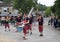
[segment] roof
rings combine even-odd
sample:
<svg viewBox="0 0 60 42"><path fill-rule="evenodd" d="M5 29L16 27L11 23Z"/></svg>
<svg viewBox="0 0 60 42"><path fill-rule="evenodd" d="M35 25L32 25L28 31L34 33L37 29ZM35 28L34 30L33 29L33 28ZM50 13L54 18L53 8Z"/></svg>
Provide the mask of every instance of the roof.
<svg viewBox="0 0 60 42"><path fill-rule="evenodd" d="M0 14L0 16L17 16L19 14Z"/></svg>
<svg viewBox="0 0 60 42"><path fill-rule="evenodd" d="M0 16L7 16L9 14L0 14Z"/></svg>
<svg viewBox="0 0 60 42"><path fill-rule="evenodd" d="M11 7L12 5L12 3L9 3L7 4L2 1L0 1L0 7Z"/></svg>
<svg viewBox="0 0 60 42"><path fill-rule="evenodd" d="M0 7L11 7L13 5L11 4L0 3Z"/></svg>

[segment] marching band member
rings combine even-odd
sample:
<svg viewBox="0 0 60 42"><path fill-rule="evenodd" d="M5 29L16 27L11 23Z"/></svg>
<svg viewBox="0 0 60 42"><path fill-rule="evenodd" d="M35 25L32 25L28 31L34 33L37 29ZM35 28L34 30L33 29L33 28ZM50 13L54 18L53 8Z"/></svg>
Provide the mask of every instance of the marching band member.
<svg viewBox="0 0 60 42"><path fill-rule="evenodd" d="M16 28L18 28L18 25L21 23L22 19L21 15L19 13L16 19ZM19 30L15 31L18 32L18 31Z"/></svg>
<svg viewBox="0 0 60 42"><path fill-rule="evenodd" d="M7 17L6 15L5 24L4 22L5 28L5 30L6 32L6 28L8 28L10 32L10 30L9 19L8 15Z"/></svg>
<svg viewBox="0 0 60 42"><path fill-rule="evenodd" d="M27 14L24 14L24 16L23 20L25 25L23 29L24 37L22 37L26 40L27 39L27 35L28 27L29 20Z"/></svg>
<svg viewBox="0 0 60 42"><path fill-rule="evenodd" d="M39 28L40 36L43 36L43 19L41 15L39 15L38 18L38 22Z"/></svg>
<svg viewBox="0 0 60 42"><path fill-rule="evenodd" d="M30 36L32 33L32 26L33 18L31 14L28 18L29 18L29 22L28 26L29 30L28 31L30 30Z"/></svg>

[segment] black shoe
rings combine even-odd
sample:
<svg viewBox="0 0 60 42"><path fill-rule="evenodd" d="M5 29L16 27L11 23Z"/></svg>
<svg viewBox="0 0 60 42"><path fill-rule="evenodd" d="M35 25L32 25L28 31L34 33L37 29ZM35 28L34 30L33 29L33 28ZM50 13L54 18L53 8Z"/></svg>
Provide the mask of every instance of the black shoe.
<svg viewBox="0 0 60 42"><path fill-rule="evenodd" d="M40 34L40 36L43 36L43 34Z"/></svg>

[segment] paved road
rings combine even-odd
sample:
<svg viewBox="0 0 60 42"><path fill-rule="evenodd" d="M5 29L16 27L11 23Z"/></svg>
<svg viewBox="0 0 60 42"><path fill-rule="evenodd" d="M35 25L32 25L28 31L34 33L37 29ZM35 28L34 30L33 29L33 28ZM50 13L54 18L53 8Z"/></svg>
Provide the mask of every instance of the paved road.
<svg viewBox="0 0 60 42"><path fill-rule="evenodd" d="M52 27L53 26L49 26L48 27L47 22L49 19L50 18L45 18L44 21L44 33L43 31L44 36L42 37L39 36L39 34L40 34L38 30L38 27L37 22L35 26L34 25L32 26L33 30L33 34L32 35L28 34L28 39L27 40L23 40L22 36L23 38L23 33L21 32L15 32L16 30L16 28L11 25L10 29L11 27L11 31L9 32L10 31L5 32L4 29L4 27L2 26L0 26L0 42L60 42L60 30L58 30Z"/></svg>

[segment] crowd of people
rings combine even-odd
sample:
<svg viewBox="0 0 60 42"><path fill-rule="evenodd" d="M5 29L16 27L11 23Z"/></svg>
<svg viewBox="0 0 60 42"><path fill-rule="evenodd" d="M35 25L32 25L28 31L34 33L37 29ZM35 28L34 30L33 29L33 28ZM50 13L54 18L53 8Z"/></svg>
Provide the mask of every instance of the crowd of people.
<svg viewBox="0 0 60 42"><path fill-rule="evenodd" d="M30 33L31 36L32 34L32 26L33 20L33 16L31 15L30 14L29 18L27 14L24 14L22 17L19 13L18 16L13 16L15 17L11 16L7 16L3 17L5 16L1 17L0 16L0 20L1 26L5 26L5 32L8 30L6 29L7 27L9 31L11 31L10 28L9 22L10 23L15 26L16 26L17 29L18 27L18 25L23 25L23 32L24 36L23 37L26 41L27 37L27 34ZM38 27L40 34L40 36L43 36L43 17L40 15L38 16L36 21L38 21L38 25L39 29ZM18 30L15 31L18 32ZM31 32L29 32L29 31L30 31Z"/></svg>
<svg viewBox="0 0 60 42"><path fill-rule="evenodd" d="M52 27L52 24L54 28L58 28L58 17L57 16L53 16L53 18L52 16L48 22L48 25L51 25Z"/></svg>

